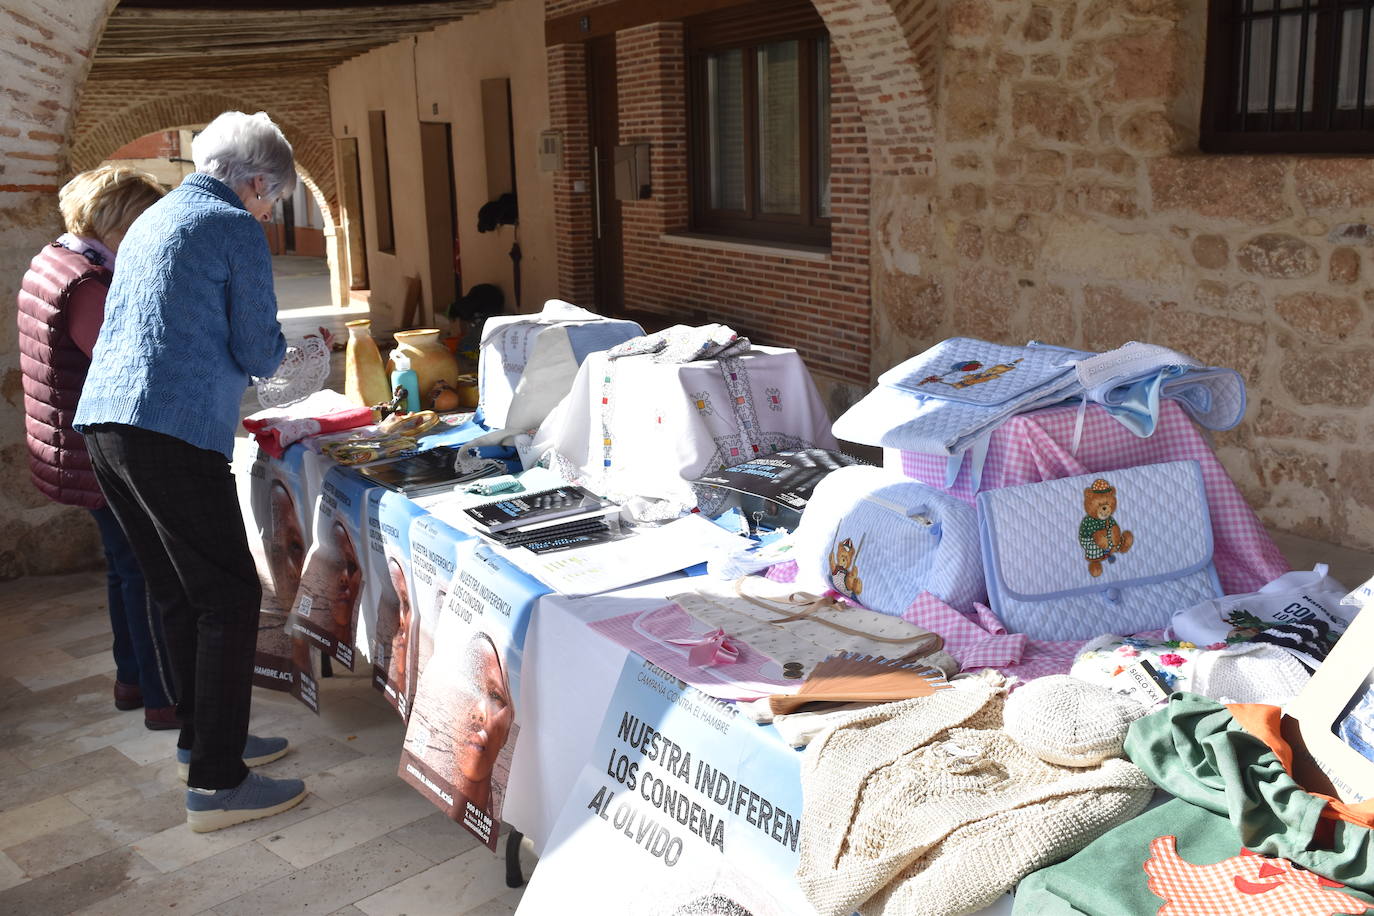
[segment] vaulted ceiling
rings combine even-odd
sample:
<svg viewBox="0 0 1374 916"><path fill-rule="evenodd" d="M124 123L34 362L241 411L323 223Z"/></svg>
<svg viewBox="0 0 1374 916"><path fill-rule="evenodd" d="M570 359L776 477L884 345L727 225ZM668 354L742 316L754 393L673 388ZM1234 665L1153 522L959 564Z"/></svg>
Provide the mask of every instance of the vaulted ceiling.
<svg viewBox="0 0 1374 916"><path fill-rule="evenodd" d="M374 48L493 7L501 0L449 0L445 2L388 2L384 0L301 0L292 4L274 0L210 0L193 4L168 0L122 0L112 13L92 60L91 79L224 78L311 73L319 74L342 61Z"/></svg>

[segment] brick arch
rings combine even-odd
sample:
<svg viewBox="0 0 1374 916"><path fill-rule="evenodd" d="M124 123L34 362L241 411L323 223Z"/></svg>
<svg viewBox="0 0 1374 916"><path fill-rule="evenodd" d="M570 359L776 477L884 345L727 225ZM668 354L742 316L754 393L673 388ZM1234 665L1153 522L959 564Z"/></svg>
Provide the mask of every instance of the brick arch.
<svg viewBox="0 0 1374 916"><path fill-rule="evenodd" d="M940 0L811 0L823 19L854 87L863 111L873 172L886 175L931 175L934 169L935 115L941 33Z"/></svg>
<svg viewBox="0 0 1374 916"><path fill-rule="evenodd" d="M4 312L0 334L0 579L97 567L101 561L99 542L88 513L41 499L30 482L23 436L24 418L14 311L15 295L31 257L61 231L56 196L64 172L79 90L85 80L104 22L118 0L73 0L59 4L46 0L6 0L0 20L0 185L0 309Z"/></svg>
<svg viewBox="0 0 1374 916"><path fill-rule="evenodd" d="M72 146L68 169L71 174L93 167L125 144L152 132L204 124L226 110L256 111L265 110L292 144L297 168L314 197L325 221L326 233L332 233L338 222L336 209L338 205L330 137L301 127L292 119L275 110L270 100L255 99L245 94L185 92L177 95L160 95L148 101L102 112L98 117L82 117L78 123ZM87 89L100 97L108 88L97 85Z"/></svg>

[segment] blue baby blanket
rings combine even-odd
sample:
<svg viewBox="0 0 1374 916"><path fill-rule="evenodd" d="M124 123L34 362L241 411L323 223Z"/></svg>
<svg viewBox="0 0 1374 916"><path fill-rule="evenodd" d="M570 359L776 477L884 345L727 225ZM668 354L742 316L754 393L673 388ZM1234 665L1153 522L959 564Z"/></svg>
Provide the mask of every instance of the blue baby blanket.
<svg viewBox="0 0 1374 916"><path fill-rule="evenodd" d="M1245 385L1239 373L1229 368L1203 366L1189 356L1164 347L1132 341L1114 350L1073 362L1075 373L1087 399L1103 405L1120 422L1138 436L1147 437L1152 434L1159 417L1159 398L1175 399L1200 426L1219 431L1233 428L1243 417L1246 405Z"/></svg>
<svg viewBox="0 0 1374 916"><path fill-rule="evenodd" d="M1173 612L1222 595L1214 567L1212 531L1200 465L1191 460L1140 466L1101 474L1088 474L978 493L977 501L984 568L991 607L1011 631L1049 640L1082 640L1105 634L1124 635L1168 626Z"/></svg>
<svg viewBox="0 0 1374 916"><path fill-rule="evenodd" d="M950 338L882 374L877 387L847 411L832 426L836 438L872 445L958 458L978 444L1009 417L1072 399L1098 402L1138 437L1151 436L1158 420L1160 398L1174 398L1201 426L1219 431L1231 428L1242 419L1246 404L1244 381L1233 369L1203 366L1188 356L1163 347L1133 341L1108 352L1098 354L1032 342L1024 346L1006 346L969 338Z"/></svg>
<svg viewBox="0 0 1374 916"><path fill-rule="evenodd" d="M968 445L1013 415L1063 401L1081 391L1071 362L1094 354L1044 345L1008 346L967 338L951 338L881 374L878 386L837 420L832 430L838 438L866 444L951 456L961 454Z"/></svg>

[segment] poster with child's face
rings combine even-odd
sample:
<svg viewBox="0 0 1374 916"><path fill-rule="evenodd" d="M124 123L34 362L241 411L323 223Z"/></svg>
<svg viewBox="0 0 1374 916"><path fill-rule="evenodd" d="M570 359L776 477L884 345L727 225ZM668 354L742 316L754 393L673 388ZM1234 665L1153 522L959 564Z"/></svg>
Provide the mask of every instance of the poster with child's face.
<svg viewBox="0 0 1374 916"><path fill-rule="evenodd" d="M426 512L402 494L377 487L368 493L368 531L367 584L357 636L359 646L367 648L372 667L373 684L404 719L408 716L415 689L418 661L420 615L416 609L412 569L410 531L415 520L424 516Z"/></svg>
<svg viewBox="0 0 1374 916"><path fill-rule="evenodd" d="M441 609L449 591L460 547L472 537L427 513L412 520L410 531L411 559L410 602L411 614L416 618L411 627L411 637L408 643L408 660L412 689L417 685L434 650L435 636Z"/></svg>
<svg viewBox="0 0 1374 916"><path fill-rule="evenodd" d="M359 475L345 468L333 468L324 477L316 505L313 543L306 557L291 619L293 631L297 629L322 652L327 654L351 670L354 664L354 628L364 589L366 547L366 492L373 486Z"/></svg>
<svg viewBox="0 0 1374 916"><path fill-rule="evenodd" d="M548 588L491 551L485 544L472 539L459 547L455 569L436 627L433 654L421 674L401 756L400 775L478 839L494 849L498 839L502 806L518 732L515 715L519 692L525 637L533 608Z"/></svg>
<svg viewBox="0 0 1374 916"><path fill-rule="evenodd" d="M311 536L309 513L314 500L309 496L304 450L292 448L279 460L258 450L246 473L238 475L241 491L245 483L248 491L246 501L252 518L249 541L262 588L262 598L254 673L254 686L295 692L298 668L292 661L299 656L288 628L288 617L296 597Z"/></svg>

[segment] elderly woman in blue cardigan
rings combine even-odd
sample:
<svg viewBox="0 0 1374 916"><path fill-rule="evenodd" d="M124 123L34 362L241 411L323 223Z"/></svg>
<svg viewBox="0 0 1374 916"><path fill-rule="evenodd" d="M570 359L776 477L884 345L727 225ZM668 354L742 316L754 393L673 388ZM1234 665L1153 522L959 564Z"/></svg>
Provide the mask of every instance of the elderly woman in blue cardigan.
<svg viewBox="0 0 1374 916"><path fill-rule="evenodd" d="M145 212L127 232L74 426L84 433L95 474L144 571L148 592L162 615L182 722L177 754L187 785L188 824L198 833L281 812L302 801L306 789L299 779L269 779L247 768L279 758L287 749L286 739L249 736L248 727L261 590L247 541L230 466L240 402L250 378L272 376L288 349L277 316L270 255L260 222L268 219L274 202L295 189L293 148L265 113L226 112L211 122L192 144L197 171Z"/></svg>

